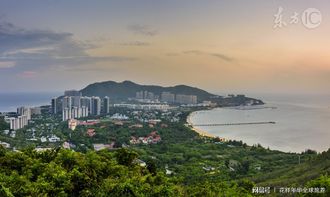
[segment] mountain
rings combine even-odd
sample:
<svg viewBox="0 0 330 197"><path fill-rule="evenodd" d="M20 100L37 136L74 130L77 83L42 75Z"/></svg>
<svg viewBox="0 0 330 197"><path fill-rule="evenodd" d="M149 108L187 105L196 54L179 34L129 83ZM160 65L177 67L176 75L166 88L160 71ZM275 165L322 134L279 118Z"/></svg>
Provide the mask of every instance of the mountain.
<svg viewBox="0 0 330 197"><path fill-rule="evenodd" d="M106 81L104 82L100 82L88 85L88 86L81 90L83 96L97 96L102 97L107 96L115 100L127 100L128 98L132 98L136 96L136 92L142 91L146 91L154 93L155 95L159 95L163 92L170 92L174 94L196 95L199 101L206 100L215 95L201 89L184 85L179 85L171 87L166 87L151 85L142 85L129 81L118 82L110 81Z"/></svg>

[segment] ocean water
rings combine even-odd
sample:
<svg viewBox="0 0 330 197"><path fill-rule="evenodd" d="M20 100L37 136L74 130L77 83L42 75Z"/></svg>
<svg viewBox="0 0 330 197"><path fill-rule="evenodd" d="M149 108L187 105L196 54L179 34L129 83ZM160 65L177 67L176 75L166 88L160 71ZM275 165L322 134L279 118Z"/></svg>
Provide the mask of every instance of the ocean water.
<svg viewBox="0 0 330 197"><path fill-rule="evenodd" d="M44 105L50 104L51 100L53 97L61 95L61 93L57 92L33 92L25 93L19 92L21 93L0 93L0 112L5 112L16 111L16 108L22 106L31 106L29 107Z"/></svg>
<svg viewBox="0 0 330 197"><path fill-rule="evenodd" d="M330 148L330 95L324 95L253 95L253 97L262 99L267 103L264 107L274 107L270 108L243 110L232 108L218 108L208 111L201 111L193 113L190 120L193 124L222 123L261 122L267 122L272 121L277 122L274 124L250 125L218 126L200 126L198 128L211 134L229 139L241 140L250 145L260 143L262 146L277 150L288 152L300 152L309 149L320 151L324 151Z"/></svg>

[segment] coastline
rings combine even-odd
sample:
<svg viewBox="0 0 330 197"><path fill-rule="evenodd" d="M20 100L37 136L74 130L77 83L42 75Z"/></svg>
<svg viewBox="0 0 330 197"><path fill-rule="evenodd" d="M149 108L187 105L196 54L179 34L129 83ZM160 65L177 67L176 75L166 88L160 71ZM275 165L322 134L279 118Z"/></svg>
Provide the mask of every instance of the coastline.
<svg viewBox="0 0 330 197"><path fill-rule="evenodd" d="M220 136L220 139L223 136L225 140L234 140L238 141L240 140L251 146L256 144L260 144L264 147L269 147L270 149L288 153L300 153L306 151L307 149L314 150L318 152L322 152L329 149L328 142L325 140L328 139L329 133L324 132L329 124L326 120L329 116L328 109L327 105L322 108L317 106L313 108L305 105L301 105L281 103L279 104L271 102L269 104L257 107L255 108L274 110L274 111L257 112L259 115L257 119L264 116L265 121L273 120L280 125L275 127L271 126L268 128L263 127L260 129L246 126L246 129L242 127L235 130L236 136L229 131L232 128L216 128L218 127L210 128L213 134L208 133L208 128L205 127L197 128L193 126L208 120L205 117L211 118L216 117L216 113L210 116L203 115L211 110L205 109L195 110L191 110L186 119L187 125L195 132L202 136L214 138ZM301 114L308 114L305 116L301 116L303 122L298 122L301 120L291 116L283 118L280 114L289 114L293 112ZM321 125L313 129L313 133L317 133L317 136L307 131L311 128L304 129L305 126L311 125L311 124L322 123ZM235 113L241 113L242 110L247 110L243 113L256 113L247 108L243 107L235 108L236 110L240 110ZM295 138L299 138L299 140L289 140L285 139L284 134L290 136L295 136ZM313 114L317 114L319 118L312 118ZM203 116L204 118L200 120L195 116ZM313 136L309 138L304 138L303 135ZM282 142L280 143L274 143L275 140ZM233 119L228 122L235 122L235 119ZM220 109L226 109L226 107L220 107ZM325 121L319 121L321 117ZM295 130L295 127L300 128ZM267 129L267 132L262 131ZM281 117L278 120L277 117ZM221 122L221 118L218 122ZM291 131L289 133L285 131Z"/></svg>
<svg viewBox="0 0 330 197"><path fill-rule="evenodd" d="M226 141L227 139L222 137L216 136L218 135L211 134L206 131L199 128L193 126L193 124L191 120L191 117L196 113L203 111L207 111L218 108L223 108L223 107L212 107L211 109L208 109L192 111L187 117L186 119L187 125L190 128L201 136L206 137L214 138L218 138L218 137ZM224 107L224 108L234 108L240 110L247 110L262 109L269 108L274 109L274 107L268 107L264 104L263 104L258 107L255 107L255 106L251 108L251 106L242 106L228 107Z"/></svg>
<svg viewBox="0 0 330 197"><path fill-rule="evenodd" d="M206 137L215 138L218 137L214 135L207 132L203 130L192 126L193 124L192 123L191 118L194 114L195 113L199 111L194 111L190 113L187 117L186 121L188 125L186 126L190 126L192 127L188 127L190 128L201 136ZM199 110L202 111L204 110Z"/></svg>

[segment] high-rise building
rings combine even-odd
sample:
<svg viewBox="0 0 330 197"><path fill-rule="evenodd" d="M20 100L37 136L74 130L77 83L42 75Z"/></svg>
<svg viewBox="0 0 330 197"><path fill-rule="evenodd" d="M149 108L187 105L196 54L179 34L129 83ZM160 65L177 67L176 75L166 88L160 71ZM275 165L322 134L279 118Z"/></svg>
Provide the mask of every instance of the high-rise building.
<svg viewBox="0 0 330 197"><path fill-rule="evenodd" d="M63 111L66 107L67 108L71 109L72 107L72 101L71 97L67 96L65 96L64 98L63 96L62 105L62 106Z"/></svg>
<svg viewBox="0 0 330 197"><path fill-rule="evenodd" d="M81 113L80 108L76 107L72 107L71 112L71 118L80 118L81 117Z"/></svg>
<svg viewBox="0 0 330 197"><path fill-rule="evenodd" d="M101 99L98 97L92 97L91 100L91 114L94 115L100 115L101 109Z"/></svg>
<svg viewBox="0 0 330 197"><path fill-rule="evenodd" d="M6 120L5 121L10 124L10 129L15 130L17 129L17 118L13 117L8 117L4 119Z"/></svg>
<svg viewBox="0 0 330 197"><path fill-rule="evenodd" d="M159 96L155 95L153 92L143 91L138 91L140 92L136 92L136 97L134 98L141 100L143 99L148 100L155 100L159 99Z"/></svg>
<svg viewBox="0 0 330 197"><path fill-rule="evenodd" d="M91 97L87 97L85 96L80 98L81 107L86 107L89 112L92 112L90 111L91 109Z"/></svg>
<svg viewBox="0 0 330 197"><path fill-rule="evenodd" d="M28 121L30 120L31 116L29 110L26 110L30 108L21 107L17 109L17 111L19 115L16 117L7 117L6 116L5 121L10 124L10 129L15 130L20 129L28 125Z"/></svg>
<svg viewBox="0 0 330 197"><path fill-rule="evenodd" d="M77 119L83 117L87 117L89 115L88 108L84 106L82 107L76 107L68 108L64 108L62 114L62 120L65 121L71 119Z"/></svg>
<svg viewBox="0 0 330 197"><path fill-rule="evenodd" d="M32 107L34 108L30 108L31 114L32 115L40 115L41 113L41 107Z"/></svg>
<svg viewBox="0 0 330 197"><path fill-rule="evenodd" d="M104 114L108 114L110 111L109 112L110 108L110 101L109 97L105 96L107 97L104 97L103 102L103 110L102 110Z"/></svg>
<svg viewBox="0 0 330 197"><path fill-rule="evenodd" d="M81 117L87 117L89 114L88 107L82 106L81 109Z"/></svg>
<svg viewBox="0 0 330 197"><path fill-rule="evenodd" d="M51 113L53 114L57 114L58 112L58 104L57 106L58 102L58 99L57 98L53 98L51 101Z"/></svg>
<svg viewBox="0 0 330 197"><path fill-rule="evenodd" d="M82 96L82 93L80 91L74 90L67 90L64 92L64 96L71 96L69 97L74 96Z"/></svg>
<svg viewBox="0 0 330 197"><path fill-rule="evenodd" d="M30 120L31 118L31 109L27 107L20 107L18 108L17 109L17 114L23 116L24 114L27 118L27 120Z"/></svg>
<svg viewBox="0 0 330 197"><path fill-rule="evenodd" d="M146 91L144 93L144 99L154 100L155 98L154 93Z"/></svg>
<svg viewBox="0 0 330 197"><path fill-rule="evenodd" d="M180 104L197 104L197 96L195 95L190 95L178 94L176 95L176 99L175 101Z"/></svg>
<svg viewBox="0 0 330 197"><path fill-rule="evenodd" d="M161 100L162 102L173 103L175 102L175 94L169 93L171 92L162 92L161 95Z"/></svg>
<svg viewBox="0 0 330 197"><path fill-rule="evenodd" d="M62 120L64 121L75 118L87 117L89 114L89 110L91 107L91 99L90 97L72 96L65 96L62 100L62 110L63 108L62 115Z"/></svg>
<svg viewBox="0 0 330 197"><path fill-rule="evenodd" d="M71 98L72 106L75 107L81 107L81 96L72 96Z"/></svg>
<svg viewBox="0 0 330 197"><path fill-rule="evenodd" d="M144 99L144 96L143 91L138 91L140 92L136 92L136 99Z"/></svg>
<svg viewBox="0 0 330 197"><path fill-rule="evenodd" d="M64 108L62 112L62 120L65 121L71 119L72 111L71 113L71 108Z"/></svg>

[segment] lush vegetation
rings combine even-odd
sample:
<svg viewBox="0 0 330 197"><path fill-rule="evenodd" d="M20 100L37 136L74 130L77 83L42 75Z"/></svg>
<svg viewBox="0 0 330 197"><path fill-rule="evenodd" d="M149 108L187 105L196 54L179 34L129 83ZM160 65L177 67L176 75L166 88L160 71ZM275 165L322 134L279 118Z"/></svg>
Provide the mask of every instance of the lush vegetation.
<svg viewBox="0 0 330 197"><path fill-rule="evenodd" d="M3 117L0 116L0 131L4 130L9 129L9 124L5 122Z"/></svg>
<svg viewBox="0 0 330 197"><path fill-rule="evenodd" d="M135 152L123 149L114 152L104 151L97 152L91 151L84 154L62 149L55 149L42 152L37 152L31 149L26 149L21 152L17 152L7 151L0 147L0 196L184 196L197 195L195 196L224 194L233 195L247 195L244 188L235 183L218 183L214 185L206 182L201 185L196 185L187 187L180 183L178 179L174 177L167 177L149 164L145 167L141 167L135 162L138 156Z"/></svg>
<svg viewBox="0 0 330 197"><path fill-rule="evenodd" d="M137 161L139 155L135 152L128 149L121 149L114 151L105 150L97 152L89 151L85 154L63 149L56 149L38 152L32 149L25 149L19 152L8 151L0 146L0 196L110 196L252 196L251 191L255 184L247 179L232 181L219 180L215 181L211 177L207 179L205 177L196 182L187 184L180 176L166 176L150 159L145 167L141 167ZM319 196L329 196L330 182L330 176L322 176L306 183L306 187L321 187L325 188L327 193L319 194ZM317 157L317 159L321 159L325 157L329 158L329 151Z"/></svg>
<svg viewBox="0 0 330 197"><path fill-rule="evenodd" d="M328 193L318 194L323 197L329 195L330 150L319 154L311 150L298 154L270 150L259 145L249 146L241 141L231 141L223 142L218 138L202 137L185 125L185 119L190 110L173 111L171 114L165 115L158 112L141 112L137 114L130 110L118 108L113 108L110 114L119 113L129 115L130 121L124 121L120 124L107 118L102 118L99 124L88 126L78 126L75 131L68 130L66 122L59 123L58 119L45 114L39 117L34 117L33 122L26 128L17 131L14 138L4 134L0 135L0 140L5 141L16 147L21 152L0 149L0 196L253 196L252 188L256 186L297 187L324 187ZM161 137L161 141L155 144L130 144L131 136L139 137L148 135L151 131L156 131ZM54 143L29 140L32 136L32 128L36 137L54 134L60 137L62 141ZM115 141L115 145L111 150L94 151L93 144L98 143L108 144ZM142 122L134 118L136 116L143 119L162 119L161 123L151 125L146 122ZM71 143L73 151L60 148L64 141ZM45 147L52 147L55 149L39 152L34 151L36 146ZM87 129L95 129L95 135L91 136L87 135ZM177 117L179 121L175 122L170 121L172 117ZM137 124L143 127L131 127ZM121 146L128 147L122 150ZM146 166L140 165L146 162Z"/></svg>

